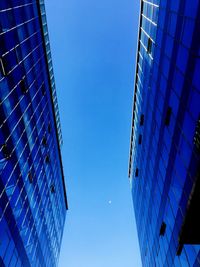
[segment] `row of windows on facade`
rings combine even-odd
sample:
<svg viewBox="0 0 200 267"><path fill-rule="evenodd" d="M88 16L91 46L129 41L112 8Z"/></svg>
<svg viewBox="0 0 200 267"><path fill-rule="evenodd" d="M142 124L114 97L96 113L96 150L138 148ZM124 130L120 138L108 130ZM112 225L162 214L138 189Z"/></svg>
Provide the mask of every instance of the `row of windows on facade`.
<svg viewBox="0 0 200 267"><path fill-rule="evenodd" d="M141 56L141 52L147 53L152 59L153 47L153 41L151 37L143 30L142 25L142 21L146 18L141 16L140 21L139 36L138 49L137 64L137 68L136 73L138 73L139 57ZM141 34L144 33L147 38L146 47L142 42L142 36L145 36ZM136 92L137 88L135 88L134 104L133 109L135 112L136 104ZM130 176L130 165L129 167L129 178ZM142 3L142 7L141 11L143 8L143 0ZM136 80L138 77L138 75L136 75ZM132 143L131 145L131 152L132 150ZM137 81L136 82L137 84ZM131 157L132 159L132 156Z"/></svg>
<svg viewBox="0 0 200 267"><path fill-rule="evenodd" d="M17 64L20 64L22 62L23 58L21 48L19 45L12 49L12 54L11 51L9 54L7 53L0 57L0 72L1 76L5 77L9 75L13 68L13 62L17 61ZM26 85L24 81L24 86L22 83L22 86L24 87L24 91L25 93L27 89L25 89ZM45 93L45 91L43 88L43 93ZM11 56L9 56L10 54L11 53ZM37 48L39 47L38 45ZM25 56L24 59L26 58ZM12 60L15 59L14 61Z"/></svg>
<svg viewBox="0 0 200 267"><path fill-rule="evenodd" d="M176 77L174 74L173 81L176 79L176 87L175 89L175 85L172 81L173 85L170 97L170 102L173 107L172 125L174 125L178 110L178 102L182 101L182 104L185 105L184 101L180 97L181 92L183 85L183 80L181 80L182 82L180 85L180 81L177 81L178 78L174 78ZM191 118L192 122L195 128L196 121L198 120L198 106L197 99L199 98L198 91L197 92L195 87L192 91L191 97L188 98L188 102L186 106L185 106L185 110L187 109L186 117L187 116L188 118L188 114ZM156 117L157 115L160 122L162 118L162 116L161 111L163 107L163 104L165 96L167 81L163 74L161 77L160 84L160 88L162 88L163 89L159 89L159 95L157 104L159 112L156 113ZM155 85L156 87L156 83L153 83L152 89L153 87L152 94L150 94L150 96L152 98L152 102L156 90ZM189 139L187 133L185 136L186 142L187 140L192 147L192 138ZM139 95L138 98L140 98L144 96L140 93L141 89L140 88L136 90L139 91ZM169 131L172 136L173 133L173 129L172 132L170 127L170 131ZM156 66L157 70L155 75L157 74L158 70L158 66L157 68ZM182 125L180 125L179 128L182 128ZM187 121L187 119L185 116L185 121ZM178 68L175 69L179 72ZM155 80L156 79L158 78L155 76ZM182 131L184 132L184 128Z"/></svg>
<svg viewBox="0 0 200 267"><path fill-rule="evenodd" d="M152 53L152 47L153 43L151 38L149 36L146 50L147 54L151 55ZM135 89L134 104L133 108L135 112L136 104L136 98L137 86ZM139 52L141 50L140 46L140 42L139 44L138 49ZM141 136L139 137L140 141L139 144L141 144L141 140L142 138ZM131 145L131 152L132 150L132 143ZM137 64L137 69L138 67L139 62ZM140 29L140 33L141 35L141 31ZM143 118L144 120L144 116L143 114ZM140 55L140 53L137 54ZM137 60L139 61L139 59ZM136 77L138 77L137 75Z"/></svg>
<svg viewBox="0 0 200 267"><path fill-rule="evenodd" d="M146 50L147 54L151 55L152 53L152 39L150 38L148 38L148 44ZM135 112L136 104L136 98L137 86L135 89L134 104L133 108ZM132 152L131 153L129 167L129 178L130 176L131 169L130 165L131 167L132 156ZM142 143L142 136L140 133L139 138L139 145L143 144ZM144 122L144 115L141 115L141 122L143 119L143 124ZM130 151L132 151L132 141L131 142L131 146ZM140 52L140 43L138 49ZM139 63L139 61L137 64L138 67ZM141 30L140 33L141 35ZM137 75L136 77L138 77ZM139 56L139 53L138 54ZM133 136L132 137L133 139Z"/></svg>
<svg viewBox="0 0 200 267"><path fill-rule="evenodd" d="M199 143L198 139L199 141L198 133L199 131L197 125L196 128L196 132L195 130L191 132L195 132L195 136L191 136L191 135L190 133L191 138L190 141L191 147L191 151L192 149L192 144L194 143L197 148L197 151L200 150L200 148L198 147L200 147ZM169 124L170 122L170 117L172 121L172 124L170 124L171 125L174 125L175 121L174 117L175 116L171 116L172 110L172 109L173 108L169 107L166 117L166 121L165 124L168 125L169 125ZM194 120L194 128L196 123L195 122L197 120L198 122L198 117L196 120L195 118ZM141 144L141 136L139 136L139 144ZM171 136L168 136L168 138L172 138L171 137L173 133L171 131ZM174 111L172 115L177 112L177 109L177 108L174 109L176 110L175 113ZM160 122L162 118L161 112L160 113L160 119L161 117ZM182 130L183 134L185 131L183 128ZM187 119L187 117L185 117L185 122ZM162 103L161 101L161 105L162 107ZM159 99L161 99L160 96ZM179 129L181 127L180 125ZM189 156L188 159L189 161ZM183 136L185 136L184 134ZM198 126L198 123L197 124Z"/></svg>
<svg viewBox="0 0 200 267"><path fill-rule="evenodd" d="M23 211L25 207L24 204L26 202L21 201L22 206L20 206L20 207L16 212L14 211L15 214L18 214L16 215L19 219L19 210L21 213L22 209ZM55 189L53 185L52 186L51 184L50 189L53 194L55 191ZM32 230L34 226L32 224L32 229L28 232L31 233L32 233ZM41 218L45 218L44 217L41 212ZM25 229L24 227L23 227L23 230L22 228L23 234ZM26 213L26 215L24 218L23 221L27 215L29 213ZM32 241L30 242L28 243L30 244L32 242L34 242ZM23 226L24 224L25 227L25 221L24 222ZM44 194L43 194L43 196L46 196ZM38 209L39 211L39 207L38 205ZM42 222L40 225L42 226ZM45 197L43 199L44 201ZM18 202L20 200L19 198ZM40 232L39 230L38 234ZM28 229L27 227L26 229ZM41 231L41 228L40 229Z"/></svg>
<svg viewBox="0 0 200 267"><path fill-rule="evenodd" d="M193 30L195 23L195 21L188 20L188 19L186 16L182 24L182 33L180 37L180 41L178 38L176 41L182 43L182 44L179 50L179 53L181 53L180 51L184 52L184 57L181 56L181 58L179 55L178 59L180 62L180 71L181 69L184 73L183 66L187 65L185 63L188 56L188 52L186 48L188 47L189 49L192 40L192 36L194 35L188 35L188 32L194 31ZM171 54L170 54L172 50L174 41L172 37L169 35L167 35L167 38L165 48L166 52L165 50L166 55L171 56ZM161 46L162 36L161 34L162 30L158 27L159 38L157 38L157 48L155 49L159 49L159 46ZM151 42L152 41L148 40L147 51L147 53L151 53ZM159 55L159 53L156 53L156 55ZM173 23L173 27L174 29L174 25ZM185 48L185 44L187 44L186 46ZM169 64L165 64L166 66Z"/></svg>
<svg viewBox="0 0 200 267"><path fill-rule="evenodd" d="M11 251L9 247L10 244L11 246L10 242L13 242L12 238L7 234L6 236L6 230L4 229L3 229L4 223L3 219L1 222L1 226L3 230L4 239L5 243L4 241L1 245L0 243L1 250L0 248L0 266L2 266L1 263L1 256L6 266L14 266L16 265L9 264L9 260L13 257L9 254L10 258L7 257L8 256L8 252L11 253ZM28 246L26 246L27 252L30 255L33 248L33 243L34 245L35 251L38 244L38 240L33 239L33 231L31 230L33 229L34 225L28 232L29 227L28 229L29 226L25 226L25 222L20 230L23 237L24 238L25 238L26 233L28 235L27 238ZM40 242L44 244L42 241L44 241L44 239L43 232L41 232L43 223L40 223L40 229L38 232L38 233L40 237ZM43 252L44 256L45 254L45 249ZM47 252L47 246L45 246L46 250ZM40 216L43 218L44 218L44 216ZM41 234L41 235L39 234L40 232ZM26 239L22 239L24 240ZM7 261L8 259L8 263ZM27 215L27 212L26 213ZM38 224L38 221L37 222ZM55 247L55 244L54 245ZM13 248L13 245L12 246ZM14 254L14 251L13 252ZM7 256L6 255L7 253Z"/></svg>
<svg viewBox="0 0 200 267"><path fill-rule="evenodd" d="M9 159L11 156L11 150L6 143L1 145L1 150L4 157L4 159ZM7 62L3 59L5 58L0 58L0 71L3 76L6 77L8 73L7 70ZM26 77L23 77L19 84L22 92L24 94L28 93L28 86L26 81ZM47 146L47 138L44 136L42 140L42 144L43 146ZM41 89L43 95L47 94L46 93L46 91L44 83L43 82ZM46 163L50 163L50 160L49 155L46 155L45 160ZM55 193L55 186L53 185L51 185L51 189L50 187L52 193ZM32 182L33 175L30 172L29 177L30 182ZM51 126L49 122L48 129L49 134L51 131Z"/></svg>
<svg viewBox="0 0 200 267"><path fill-rule="evenodd" d="M183 248L183 244L185 243L192 244L199 244L199 236L197 235L188 237L188 232L192 233L191 232L190 228L195 227L196 227L197 230L197 225L192 222L191 221L190 217L194 216L196 208L197 203L199 203L199 198L198 194L200 185L199 186L200 180L198 169L197 172L197 176L195 185L195 189L194 189L191 194L192 201L192 205L190 205L189 214L189 216L187 213L185 219L187 223L182 226L179 239L179 243L176 254L179 256L181 253ZM194 147L199 155L200 151L200 116L199 118L196 127L193 140L194 146ZM172 111L172 107L168 107L166 112L165 121L165 126L169 126L170 124L170 120ZM166 231L166 223L163 221L160 228L160 232L159 234L160 236L164 236ZM144 114L141 114L140 119L140 123L139 121L140 126L144 126ZM138 144L141 145L142 143L142 136L140 133L138 139ZM140 169L136 168L135 173L135 177L139 177L139 170Z"/></svg>
<svg viewBox="0 0 200 267"><path fill-rule="evenodd" d="M198 153L200 152L200 116L199 119L198 119L194 135L193 142L196 148ZM170 121L172 112L172 108L170 107L168 107L166 112L165 121L165 126L169 126L170 125ZM140 119L140 126L143 126L144 122L144 114L141 114ZM142 134L139 134L138 140L138 144L141 145L142 143ZM137 168L136 167L135 176L136 177L138 177L139 173L139 169Z"/></svg>
<svg viewBox="0 0 200 267"><path fill-rule="evenodd" d="M1 145L0 151L1 151L5 160L9 160L11 158L11 154L10 149L6 143L2 144L4 145ZM33 183L33 181L35 177L34 171L32 170L31 169L28 173L29 182L32 183ZM50 159L49 154L47 154L44 159L44 160L46 164L50 164ZM47 139L45 135L42 140L42 145L46 147L47 145ZM50 187L50 191L53 193L55 193L55 186L53 183ZM51 128L49 123L48 130L51 131Z"/></svg>
<svg viewBox="0 0 200 267"><path fill-rule="evenodd" d="M198 216L198 204L200 199L199 192L200 187L199 186L200 177L198 177L197 180L198 185L196 186L197 188L196 187L193 194L192 192L192 204L190 204L189 211L184 216L184 222L180 227L179 235L178 240L178 245L176 248L176 255L179 256L183 253L182 252L184 244L191 245L197 245L200 243L199 234L199 225L200 221L199 218L195 218ZM165 221L162 221L161 225L160 223L159 236L160 238L165 236L166 232L167 225ZM170 222L170 226L169 229L171 227L171 223ZM141 218L140 215L139 218ZM173 230L171 233L172 234Z"/></svg>
<svg viewBox="0 0 200 267"><path fill-rule="evenodd" d="M21 3L16 4L15 8L8 7L4 7L4 8L0 6L1 15L0 24L0 32L4 32L16 26L26 22L27 21L37 16L38 15L38 11L37 6L35 3L30 3L29 1L28 5L24 5L20 2Z"/></svg>
<svg viewBox="0 0 200 267"><path fill-rule="evenodd" d="M50 79L52 79L53 73L53 71L51 67L52 66L51 62L51 58L50 51L49 42L47 34L45 34L46 46L47 58L49 58L48 64L49 62L50 66ZM22 59L22 54L20 50L20 46L16 46L14 49L16 53L17 58L17 62L20 63ZM2 71L4 75L9 73L9 64L6 64L6 61L2 69L4 70ZM43 4L41 4L41 5L43 16L45 16ZM47 33L46 22L43 26L44 28L44 32ZM21 9L22 6L23 8L23 5L21 5L17 7L17 9ZM33 26L37 24L38 23L32 23L31 21L31 25ZM23 40L27 39L26 38L25 35L22 39ZM14 10L7 10L12 13ZM30 15L28 11L27 9L25 13L27 13L28 12L29 16ZM0 22L0 32L2 27ZM9 18L13 16L9 13L10 14ZM21 27L17 29L20 30L21 28ZM8 13L4 12L2 12L6 14ZM36 29L35 30L36 32L34 33L37 33ZM36 5L33 6L36 7ZM24 35L24 34L25 33L21 34ZM2 60L5 61L5 59ZM32 5L31 2L30 4ZM5 21L4 19L3 22ZM14 56L16 55L11 55ZM23 30L22 32L24 32ZM58 119L59 121L59 118Z"/></svg>
<svg viewBox="0 0 200 267"><path fill-rule="evenodd" d="M147 44L145 50L148 55L152 55L153 43L152 39L149 37L147 39ZM141 53L141 48L139 44L139 50ZM140 41L142 41L141 38Z"/></svg>
<svg viewBox="0 0 200 267"><path fill-rule="evenodd" d="M6 77L11 71L11 64L10 60L12 60L11 58L7 57L7 52L4 56L0 57L0 72L1 76ZM13 57L17 59L18 64L20 64L23 58L22 56L21 47L19 46L17 46L12 49L12 59ZM26 94L28 91L28 85L27 80L25 76L24 75L19 83L19 87L20 87L23 94ZM47 94L46 93L45 86L43 83L41 89L43 95Z"/></svg>
<svg viewBox="0 0 200 267"><path fill-rule="evenodd" d="M46 46L47 54L47 58L49 58L48 64L49 63L52 67L51 60L50 50L48 36L45 34ZM16 51L17 61L19 63L23 60L22 55L21 51L20 46L17 46L13 49L15 53ZM2 70L3 76L4 76L9 73L9 63L8 65L5 58L2 58L5 64L3 64L3 68L1 68ZM51 67L50 66L50 79L52 80L53 75L53 71ZM45 27L45 33L47 32L46 26L46 22L43 26ZM26 38L27 37L23 36L22 40L25 40ZM31 25L35 25L37 23L31 23ZM1 22L0 24L0 32L1 30ZM21 31L21 27L17 29ZM21 8L24 5L20 5ZM22 30L23 34L21 35L24 35L24 30L23 32ZM12 56L16 57L15 56L14 53ZM43 10L42 13L44 13L44 10L42 9ZM56 119L59 121L59 118ZM22 87L26 87L24 86L22 85ZM17 33L22 32L20 31ZM38 31L34 32L37 33L37 32ZM10 8L9 11L10 13ZM4 13L6 14L5 11ZM37 30L36 28L35 30ZM61 139L61 136L60 137Z"/></svg>

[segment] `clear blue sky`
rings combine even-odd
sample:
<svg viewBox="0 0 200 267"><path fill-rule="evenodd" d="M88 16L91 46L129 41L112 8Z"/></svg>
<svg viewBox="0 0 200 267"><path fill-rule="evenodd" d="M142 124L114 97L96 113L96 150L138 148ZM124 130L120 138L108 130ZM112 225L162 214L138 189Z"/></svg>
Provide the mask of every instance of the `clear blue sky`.
<svg viewBox="0 0 200 267"><path fill-rule="evenodd" d="M141 266L129 181L127 176L132 109L132 103L137 33L139 5L139 0L103 0L99 1L89 0L46 0L46 6L53 61L58 97L64 145L62 149L64 168L66 179L69 208L67 215L60 258L59 267L137 267Z"/></svg>

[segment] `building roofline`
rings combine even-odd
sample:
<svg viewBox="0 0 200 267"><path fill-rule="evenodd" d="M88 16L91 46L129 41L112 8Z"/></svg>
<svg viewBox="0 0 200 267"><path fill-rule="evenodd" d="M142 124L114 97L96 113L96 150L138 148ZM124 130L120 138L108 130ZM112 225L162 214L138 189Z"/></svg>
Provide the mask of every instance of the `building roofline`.
<svg viewBox="0 0 200 267"><path fill-rule="evenodd" d="M136 61L135 70L134 87L133 103L132 112L132 123L131 128L130 143L129 158L128 171L128 175L129 179L131 177L132 167L132 162L133 148L133 144L134 126L134 113L136 106L136 100L137 86L136 88L137 78L138 68L139 52L140 44L139 42L141 33L142 17L142 12L143 6L142 8L143 2L143 0L141 0L140 3L139 20L138 36L138 40L137 38L138 43L136 53Z"/></svg>
<svg viewBox="0 0 200 267"><path fill-rule="evenodd" d="M66 189L65 182L63 167L61 152L61 146L63 143L62 137L60 120L56 93L55 82L53 71L52 56L51 58L50 44L49 39L48 30L44 0L38 0L37 2L38 8L40 15L40 22L43 33L42 37L43 39L43 43L46 54L45 58L48 69L48 77L50 88L50 92L53 109L53 115L56 127L56 134L58 146L59 157L61 166L62 180L63 184L64 196L66 208L68 211L68 205ZM47 54L50 59L49 61L47 58ZM50 73L51 71L52 75L50 77Z"/></svg>

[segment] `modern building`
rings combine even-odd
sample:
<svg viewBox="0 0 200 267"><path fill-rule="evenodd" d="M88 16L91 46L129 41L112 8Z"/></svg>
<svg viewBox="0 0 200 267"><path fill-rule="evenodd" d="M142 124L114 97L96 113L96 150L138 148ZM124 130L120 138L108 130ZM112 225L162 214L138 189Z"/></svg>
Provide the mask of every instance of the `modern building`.
<svg viewBox="0 0 200 267"><path fill-rule="evenodd" d="M51 55L48 34L44 4L43 0L39 1L27 0L0 0L0 7L0 267L27 267L32 266L37 267L57 267L67 207L67 202L61 156L61 150L62 140L59 117Z"/></svg>
<svg viewBox="0 0 200 267"><path fill-rule="evenodd" d="M143 266L148 267L195 267L200 266L200 0L144 0L141 4L137 55L133 105L133 111L130 148L129 174L131 186Z"/></svg>

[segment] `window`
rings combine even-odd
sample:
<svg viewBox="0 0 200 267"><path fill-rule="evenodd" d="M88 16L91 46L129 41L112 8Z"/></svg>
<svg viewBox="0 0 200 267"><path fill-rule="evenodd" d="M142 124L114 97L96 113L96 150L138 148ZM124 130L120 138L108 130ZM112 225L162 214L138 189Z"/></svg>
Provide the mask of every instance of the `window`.
<svg viewBox="0 0 200 267"><path fill-rule="evenodd" d="M28 91L28 87L26 82L25 79L22 79L20 82L20 87L23 94L26 94Z"/></svg>
<svg viewBox="0 0 200 267"><path fill-rule="evenodd" d="M165 125L168 126L169 126L171 117L172 110L171 107L168 107L166 114L165 121Z"/></svg>
<svg viewBox="0 0 200 267"><path fill-rule="evenodd" d="M47 146L47 139L45 135L42 140L42 144L43 146Z"/></svg>
<svg viewBox="0 0 200 267"><path fill-rule="evenodd" d="M179 244L177 250L176 255L179 256L180 256L183 248L183 244Z"/></svg>
<svg viewBox="0 0 200 267"><path fill-rule="evenodd" d="M10 151L7 145L8 144L4 144L1 146L1 150L5 159L9 159L11 156Z"/></svg>
<svg viewBox="0 0 200 267"><path fill-rule="evenodd" d="M31 171L29 171L28 176L29 182L32 183L33 183L33 176Z"/></svg>
<svg viewBox="0 0 200 267"><path fill-rule="evenodd" d="M197 123L194 137L194 145L195 145L197 150L198 150L199 153L200 151L200 118L199 118Z"/></svg>
<svg viewBox="0 0 200 267"><path fill-rule="evenodd" d="M200 176L199 165L199 161L197 161L196 164L196 172L194 172L194 176L193 177L194 181L188 198L187 207L184 220L183 221L180 231L179 238L179 248L176 255L180 255L182 248L184 244L196 245L200 245L200 220L199 213L200 193L199 195L200 189ZM191 168L194 168L193 164ZM184 198L183 201L185 201Z"/></svg>
<svg viewBox="0 0 200 267"><path fill-rule="evenodd" d="M135 177L138 177L139 173L138 167L137 169L136 167L135 173Z"/></svg>
<svg viewBox="0 0 200 267"><path fill-rule="evenodd" d="M6 76L7 73L6 72L5 65L6 67L5 60L2 58L0 58L0 71L3 76Z"/></svg>
<svg viewBox="0 0 200 267"><path fill-rule="evenodd" d="M151 54L152 50L152 42L151 38L148 38L147 51L148 54Z"/></svg>
<svg viewBox="0 0 200 267"><path fill-rule="evenodd" d="M53 183L50 187L50 189L51 193L55 193L55 187Z"/></svg>
<svg viewBox="0 0 200 267"><path fill-rule="evenodd" d="M48 128L48 132L51 133L51 125L49 121Z"/></svg>
<svg viewBox="0 0 200 267"><path fill-rule="evenodd" d="M41 88L43 96L46 94L45 84L43 83Z"/></svg>
<svg viewBox="0 0 200 267"><path fill-rule="evenodd" d="M166 223L164 222L162 222L160 229L160 233L159 234L160 236L164 236L166 231Z"/></svg>
<svg viewBox="0 0 200 267"><path fill-rule="evenodd" d="M17 58L17 62L20 63L23 59L21 48L19 45L15 47L16 56Z"/></svg>
<svg viewBox="0 0 200 267"><path fill-rule="evenodd" d="M142 135L141 134L139 135L138 144L141 145L142 141Z"/></svg>
<svg viewBox="0 0 200 267"><path fill-rule="evenodd" d="M141 127L144 123L144 114L142 114L140 118L140 125Z"/></svg>
<svg viewBox="0 0 200 267"><path fill-rule="evenodd" d="M50 160L49 155L46 155L45 160L45 161L48 165L50 162Z"/></svg>

